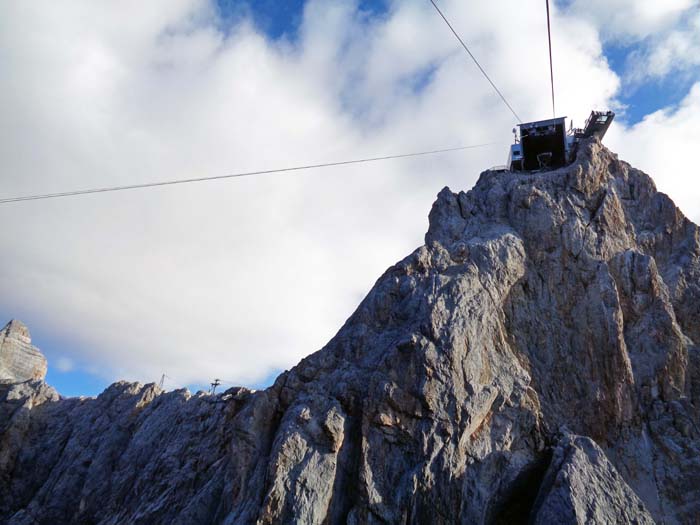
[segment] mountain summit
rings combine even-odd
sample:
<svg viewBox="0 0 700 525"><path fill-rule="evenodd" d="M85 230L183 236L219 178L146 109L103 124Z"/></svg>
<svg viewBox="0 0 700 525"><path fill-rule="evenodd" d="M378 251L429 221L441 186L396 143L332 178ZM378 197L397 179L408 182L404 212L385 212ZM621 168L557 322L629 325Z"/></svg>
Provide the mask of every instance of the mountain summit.
<svg viewBox="0 0 700 525"><path fill-rule="evenodd" d="M17 525L74 523L195 524L564 523L694 523L700 510L700 232L644 174L623 162L594 139L582 143L574 164L549 172L485 172L467 194L442 190L432 208L425 244L386 272L333 339L261 392L235 388L216 396L178 391L165 393L153 384L115 383L96 399L61 399L40 380L0 385L0 523Z"/></svg>
<svg viewBox="0 0 700 525"><path fill-rule="evenodd" d="M11 320L0 332L0 381L13 382L20 382L35 379L44 380L47 370L47 362L45 358L37 348L31 345L31 338L28 328L18 320Z"/></svg>

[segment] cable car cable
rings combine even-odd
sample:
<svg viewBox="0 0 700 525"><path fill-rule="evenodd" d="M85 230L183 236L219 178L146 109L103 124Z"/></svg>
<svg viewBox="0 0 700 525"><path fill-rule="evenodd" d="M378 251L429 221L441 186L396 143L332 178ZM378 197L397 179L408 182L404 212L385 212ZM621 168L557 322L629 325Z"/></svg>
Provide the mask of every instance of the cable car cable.
<svg viewBox="0 0 700 525"><path fill-rule="evenodd" d="M43 194L10 197L0 199L0 204L16 202L47 199L80 195L120 191L190 183L260 175L322 168L405 158L431 155L490 146L500 144L496 142L441 149L419 152L349 160L283 168L244 172L223 175L175 180L161 181L146 183L69 191Z"/></svg>
<svg viewBox="0 0 700 525"><path fill-rule="evenodd" d="M550 17L550 13L549 0L546 0L547 26L549 49L550 78L551 82L551 92L552 104L553 118L556 118L555 105L554 83L553 72L552 49L551 34Z"/></svg>
<svg viewBox="0 0 700 525"><path fill-rule="evenodd" d="M514 110L505 97L492 80L461 38L449 21L437 5L434 0L429 0L452 32L477 66L481 72L491 85L508 108L521 124L522 120Z"/></svg>

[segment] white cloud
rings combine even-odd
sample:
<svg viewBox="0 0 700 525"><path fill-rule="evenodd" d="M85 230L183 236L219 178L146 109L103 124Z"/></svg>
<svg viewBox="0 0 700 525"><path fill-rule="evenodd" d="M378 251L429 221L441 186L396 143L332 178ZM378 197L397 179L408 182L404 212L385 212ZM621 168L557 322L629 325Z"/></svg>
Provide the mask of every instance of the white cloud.
<svg viewBox="0 0 700 525"><path fill-rule="evenodd" d="M60 372L69 372L75 370L75 365L72 359L67 357L63 356L57 358L55 362L51 364L56 367Z"/></svg>
<svg viewBox="0 0 700 525"><path fill-rule="evenodd" d="M604 38L612 40L631 41L645 38L650 35L672 28L691 9L698 6L697 0L575 0L568 6L573 15L592 21Z"/></svg>
<svg viewBox="0 0 700 525"><path fill-rule="evenodd" d="M606 140L609 146L623 158L653 176L658 188L671 196L684 213L696 222L700 224L700 184L696 176L697 169L693 154L700 142L700 81L692 87L679 107L662 109L647 116L640 122L631 127L617 126L612 128Z"/></svg>
<svg viewBox="0 0 700 525"><path fill-rule="evenodd" d="M163 371L179 383L206 382L214 377L250 384L318 349L332 336L384 269L421 243L430 205L442 185L468 190L482 169L504 162L514 120L426 2L396 2L386 17L367 20L351 2L314 1L307 7L298 42L270 42L243 18L227 37L220 32L213 8L203 0L105 4L88 1L67 5L20 3L0 4L0 84L2 193L11 195L209 175L501 140L504 146L442 156L292 174L0 206L4 252L0 270L0 308L75 345L66 357L107 371L107 377L158 380ZM455 1L441 4L497 84L526 121L550 115L544 13L512 0L468 6ZM581 122L591 108L610 104L620 84L602 55L599 33L590 23L555 10L554 43L560 110ZM620 149L635 154L636 128L620 134ZM656 130L673 134L674 117L668 113Z"/></svg>
<svg viewBox="0 0 700 525"><path fill-rule="evenodd" d="M700 64L700 9L693 16L689 16L681 25L674 29L651 38L646 46L632 53L628 59L628 82L638 84L649 79L666 77L671 73L679 74L697 71Z"/></svg>
<svg viewBox="0 0 700 525"><path fill-rule="evenodd" d="M636 88L643 82L652 79L662 79L671 74L695 72L700 64L700 3L696 0L575 0L565 8L571 15L590 22L596 27L603 40L627 48L628 52L623 80L627 87Z"/></svg>

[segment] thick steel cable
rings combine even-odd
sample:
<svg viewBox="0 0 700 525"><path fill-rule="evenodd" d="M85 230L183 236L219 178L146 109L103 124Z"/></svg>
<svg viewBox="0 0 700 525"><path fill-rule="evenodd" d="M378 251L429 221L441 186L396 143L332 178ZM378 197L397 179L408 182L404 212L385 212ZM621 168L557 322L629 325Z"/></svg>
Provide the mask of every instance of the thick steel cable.
<svg viewBox="0 0 700 525"><path fill-rule="evenodd" d="M556 118L555 105L554 79L553 74L552 46L551 37L550 15L549 0L545 0L546 2L547 24L549 51L550 76L551 86L551 92L552 104L553 118Z"/></svg>
<svg viewBox="0 0 700 525"><path fill-rule="evenodd" d="M481 144L402 154L358 159L300 166L245 172L214 176L154 182L128 185L97 188L42 194L11 197L0 199L0 204L16 202L47 199L80 195L110 192L191 183L268 174L287 172L373 162L386 160L431 155L483 147L500 144L493 142Z"/></svg>
<svg viewBox="0 0 700 525"><path fill-rule="evenodd" d="M477 66L483 75L488 81L504 103L521 124L522 120L515 111L502 93L491 79L484 69L472 53L446 17L434 1L435 0L430 0L431 3L437 11L462 46L466 51Z"/></svg>

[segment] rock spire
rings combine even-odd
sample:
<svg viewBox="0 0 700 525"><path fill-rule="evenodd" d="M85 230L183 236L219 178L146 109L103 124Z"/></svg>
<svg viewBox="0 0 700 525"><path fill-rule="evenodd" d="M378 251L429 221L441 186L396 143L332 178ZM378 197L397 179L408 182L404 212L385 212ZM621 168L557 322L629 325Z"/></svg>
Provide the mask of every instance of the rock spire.
<svg viewBox="0 0 700 525"><path fill-rule="evenodd" d="M31 338L28 328L18 320L11 320L0 332L0 381L13 382L21 382L29 380L44 380L47 370L47 361L41 352L31 344Z"/></svg>

